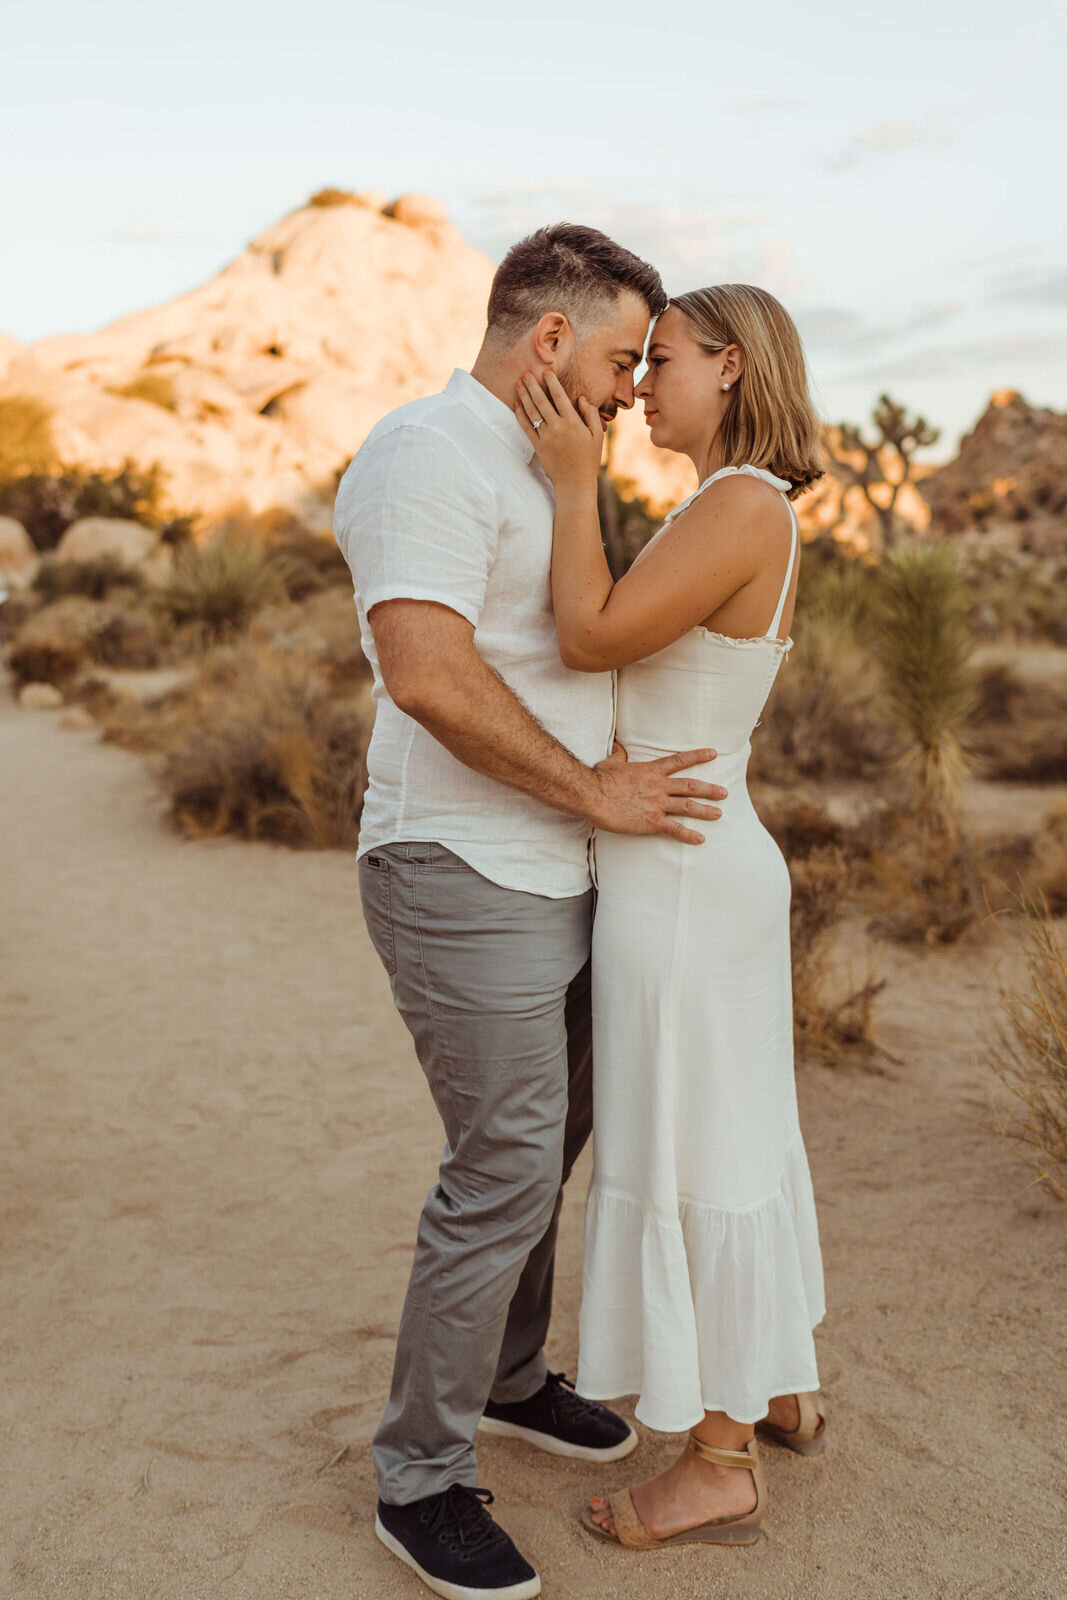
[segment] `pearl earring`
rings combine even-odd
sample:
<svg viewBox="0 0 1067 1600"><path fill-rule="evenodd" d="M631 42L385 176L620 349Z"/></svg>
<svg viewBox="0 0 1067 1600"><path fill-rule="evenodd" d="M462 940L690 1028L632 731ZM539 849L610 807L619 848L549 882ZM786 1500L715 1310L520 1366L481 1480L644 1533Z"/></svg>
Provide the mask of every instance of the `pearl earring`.
<svg viewBox="0 0 1067 1600"><path fill-rule="evenodd" d="M729 382L723 382L722 387L723 391L728 391L730 387Z"/></svg>

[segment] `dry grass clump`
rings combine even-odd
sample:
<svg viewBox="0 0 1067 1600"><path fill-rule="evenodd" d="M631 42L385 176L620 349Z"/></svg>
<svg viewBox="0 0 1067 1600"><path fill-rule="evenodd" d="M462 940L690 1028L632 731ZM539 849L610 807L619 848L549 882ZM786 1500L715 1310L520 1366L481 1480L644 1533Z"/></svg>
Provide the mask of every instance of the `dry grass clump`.
<svg viewBox="0 0 1067 1600"><path fill-rule="evenodd" d="M197 687L175 722L175 743L167 752L160 771L175 822L188 834L197 837L227 833L308 848L346 848L355 844L366 781L366 753L374 716L365 687L341 694L299 657L283 657L247 643L218 654L205 664Z"/></svg>
<svg viewBox="0 0 1067 1600"><path fill-rule="evenodd" d="M794 1017L798 1052L807 1058L830 1062L848 1058L871 1061L876 1051L872 1035L873 1004L885 981L876 978L869 954L863 978L857 983L852 971L842 973L835 959L835 935L848 907L852 876L846 855L838 846L830 845L813 850L807 857L790 861L793 889L790 920Z"/></svg>
<svg viewBox="0 0 1067 1600"><path fill-rule="evenodd" d="M1041 901L1023 896L1018 904L1018 917L1023 933L1028 985L1001 991L1002 1022L990 1051L990 1063L1011 1099L993 1107L998 1129L1035 1173L1038 1182L1061 1200L1067 1201L1067 956L1047 906Z"/></svg>
<svg viewBox="0 0 1067 1600"><path fill-rule="evenodd" d="M179 553L171 580L159 591L159 604L175 624L198 624L209 639L217 641L245 629L257 612L285 597L283 580L262 549L248 540L219 537L204 547L190 546Z"/></svg>
<svg viewBox="0 0 1067 1600"><path fill-rule="evenodd" d="M178 408L173 381L169 376L160 373L142 372L125 384L117 386L108 386L108 392L123 398L137 399L157 406L171 412L176 412Z"/></svg>
<svg viewBox="0 0 1067 1600"><path fill-rule="evenodd" d="M1040 783L1067 782L1067 684L1023 680L1003 664L990 667L979 680L976 727L972 743L984 775L997 781Z"/></svg>
<svg viewBox="0 0 1067 1600"><path fill-rule="evenodd" d="M956 941L984 915L985 903L971 845L958 831L951 835L933 833L907 814L886 812L879 828L872 833L870 854L865 865L863 899L872 915L871 930L903 943L950 944Z"/></svg>
<svg viewBox="0 0 1067 1600"><path fill-rule="evenodd" d="M873 1001L883 985L875 979L870 959L858 984L847 964L843 971L839 956L839 927L851 908L858 863L865 849L862 829L847 828L810 800L791 794L759 795L758 810L762 821L781 848L789 864L792 887L790 919L794 1016L798 1051L808 1058L826 1061L871 1059L876 1052L871 1035Z"/></svg>
<svg viewBox="0 0 1067 1600"><path fill-rule="evenodd" d="M92 624L85 612L86 607L94 621L97 609L92 602L71 598L33 614L27 619L7 649L6 656L16 687L32 682L48 682L65 691L88 660L88 644L92 631Z"/></svg>

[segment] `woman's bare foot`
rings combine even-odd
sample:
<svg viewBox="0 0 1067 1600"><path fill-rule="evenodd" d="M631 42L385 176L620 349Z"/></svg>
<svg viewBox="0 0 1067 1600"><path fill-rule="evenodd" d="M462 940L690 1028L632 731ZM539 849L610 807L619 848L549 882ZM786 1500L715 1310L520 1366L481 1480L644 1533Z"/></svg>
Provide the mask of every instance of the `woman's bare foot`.
<svg viewBox="0 0 1067 1600"><path fill-rule="evenodd" d="M757 1495L752 1473L744 1468L725 1468L703 1460L687 1448L664 1472L632 1488L630 1492L637 1513L648 1532L655 1538L665 1538L698 1526L710 1520L745 1515L756 1507ZM616 1533L614 1521L608 1501L595 1496L591 1502L592 1519L608 1533Z"/></svg>
<svg viewBox="0 0 1067 1600"><path fill-rule="evenodd" d="M799 1403L795 1394L772 1398L765 1420L786 1432L794 1432L800 1427L800 1412Z"/></svg>

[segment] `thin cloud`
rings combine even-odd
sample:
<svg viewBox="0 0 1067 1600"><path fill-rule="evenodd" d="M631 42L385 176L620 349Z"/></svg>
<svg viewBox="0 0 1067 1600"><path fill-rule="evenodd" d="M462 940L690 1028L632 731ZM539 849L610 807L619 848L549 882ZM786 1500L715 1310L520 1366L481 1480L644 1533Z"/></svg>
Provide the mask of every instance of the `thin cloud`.
<svg viewBox="0 0 1067 1600"><path fill-rule="evenodd" d="M988 380L1002 386L1010 384L1020 371L1051 367L1061 368L1067 360L1067 331L1054 334L1019 334L1007 333L985 339L927 346L888 362L876 364L854 375L858 379L879 382L889 379L906 378L917 380L964 377L980 372L990 374Z"/></svg>
<svg viewBox="0 0 1067 1600"><path fill-rule="evenodd" d="M874 321L851 308L834 306L809 306L798 309L796 316L797 325L806 343L813 349L844 358L860 356L870 357L890 346L898 346L949 321L962 309L958 301L918 306L908 314L891 321Z"/></svg>
<svg viewBox="0 0 1067 1600"><path fill-rule="evenodd" d="M939 150L952 142L947 133L935 124L917 122L904 119L885 119L853 137L846 147L826 163L830 170L843 171L865 161L917 150Z"/></svg>
<svg viewBox="0 0 1067 1600"><path fill-rule="evenodd" d="M727 108L730 112L741 113L788 111L805 109L807 103L795 97L773 94L751 96L729 102Z"/></svg>
<svg viewBox="0 0 1067 1600"><path fill-rule="evenodd" d="M756 282L783 296L794 297L811 291L791 243L770 231L765 217L758 210L717 210L700 201L650 201L625 198L616 192L585 183L561 183L483 194L473 200L464 228L473 243L498 260L512 242L541 225L565 219L596 226L657 265L669 292L677 293L700 284L733 281Z"/></svg>
<svg viewBox="0 0 1067 1600"><path fill-rule="evenodd" d="M1067 268L1050 272L1046 269L1031 269L1024 272L1018 272L999 280L995 285L989 297L994 302L1055 309L1067 307Z"/></svg>

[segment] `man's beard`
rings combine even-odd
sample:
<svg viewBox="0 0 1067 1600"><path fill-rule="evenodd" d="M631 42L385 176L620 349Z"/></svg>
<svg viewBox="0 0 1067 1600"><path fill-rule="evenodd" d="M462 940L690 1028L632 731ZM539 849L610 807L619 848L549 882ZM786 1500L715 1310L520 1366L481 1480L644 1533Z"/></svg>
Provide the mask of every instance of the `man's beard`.
<svg viewBox="0 0 1067 1600"><path fill-rule="evenodd" d="M563 387L572 404L578 409L578 398L584 394L588 399L588 391L582 380L581 370L577 358L573 358L570 362L555 369L555 375ZM601 420L605 425L616 417L618 407L612 402L600 409Z"/></svg>

